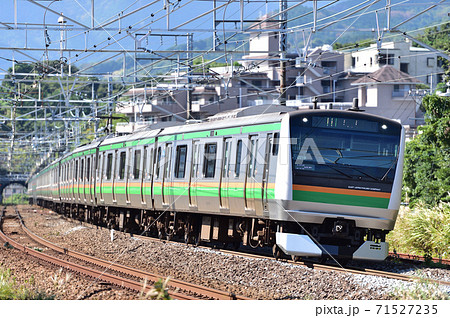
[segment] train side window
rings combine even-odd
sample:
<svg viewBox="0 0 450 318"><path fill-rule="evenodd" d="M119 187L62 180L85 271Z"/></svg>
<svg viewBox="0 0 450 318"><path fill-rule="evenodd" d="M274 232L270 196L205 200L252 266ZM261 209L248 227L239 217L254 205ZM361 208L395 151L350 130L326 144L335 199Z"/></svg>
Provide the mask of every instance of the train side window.
<svg viewBox="0 0 450 318"><path fill-rule="evenodd" d="M150 150L149 159L150 163L149 164L148 173L151 177L153 175L154 169L153 171L154 155L154 150L152 147Z"/></svg>
<svg viewBox="0 0 450 318"><path fill-rule="evenodd" d="M112 173L112 166L113 154L111 153L109 153L106 158L106 179L109 180L111 179Z"/></svg>
<svg viewBox="0 0 450 318"><path fill-rule="evenodd" d="M119 164L118 179L123 180L125 177L126 158L126 152L124 151L119 153Z"/></svg>
<svg viewBox="0 0 450 318"><path fill-rule="evenodd" d="M161 148L162 147L158 147L157 153L157 157L156 160L157 158L155 165L156 163L156 178L159 178L160 174L161 160L162 153Z"/></svg>
<svg viewBox="0 0 450 318"><path fill-rule="evenodd" d="M165 163L164 178L170 178L172 169L171 171L172 153L172 146L171 144L167 144L166 146L165 153Z"/></svg>
<svg viewBox="0 0 450 318"><path fill-rule="evenodd" d="M214 178L215 170L216 159L217 145L216 143L212 143L210 144L205 144L205 150L204 154L205 158L204 157L203 173L205 178Z"/></svg>
<svg viewBox="0 0 450 318"><path fill-rule="evenodd" d="M249 161L248 172L247 176L250 177L254 177L256 174L257 153L258 145L258 139L252 137L250 140L249 151Z"/></svg>
<svg viewBox="0 0 450 318"><path fill-rule="evenodd" d="M135 150L134 155L134 162L133 177L134 179L138 179L140 177L140 173L141 155L141 150Z"/></svg>
<svg viewBox="0 0 450 318"><path fill-rule="evenodd" d="M238 140L237 145L236 155L235 170L235 177L238 178L240 174L241 163L242 151L242 140Z"/></svg>
<svg viewBox="0 0 450 318"><path fill-rule="evenodd" d="M86 165L86 178L89 182L90 178L90 174L91 170L90 172L91 167L90 162L91 164L91 158L87 158Z"/></svg>
<svg viewBox="0 0 450 318"><path fill-rule="evenodd" d="M186 159L187 153L187 145L181 145L183 146L178 146L176 152L175 171L175 178L184 178L185 176Z"/></svg>
<svg viewBox="0 0 450 318"><path fill-rule="evenodd" d="M273 156L277 156L278 155L279 143L279 133L274 133L273 143L272 150L272 154Z"/></svg>
<svg viewBox="0 0 450 318"><path fill-rule="evenodd" d="M84 175L84 159L81 159L80 170L80 180L83 181Z"/></svg>
<svg viewBox="0 0 450 318"><path fill-rule="evenodd" d="M148 155L148 147L144 147L143 154L143 159L142 174L142 178L146 178L148 176L146 176L148 169L147 165Z"/></svg>
<svg viewBox="0 0 450 318"><path fill-rule="evenodd" d="M75 174L74 176L75 182L78 178L78 160L76 160L75 163Z"/></svg>
<svg viewBox="0 0 450 318"><path fill-rule="evenodd" d="M226 138L224 141L223 158L223 162L222 177L225 178L229 177L230 163L230 155L231 149L231 138Z"/></svg>

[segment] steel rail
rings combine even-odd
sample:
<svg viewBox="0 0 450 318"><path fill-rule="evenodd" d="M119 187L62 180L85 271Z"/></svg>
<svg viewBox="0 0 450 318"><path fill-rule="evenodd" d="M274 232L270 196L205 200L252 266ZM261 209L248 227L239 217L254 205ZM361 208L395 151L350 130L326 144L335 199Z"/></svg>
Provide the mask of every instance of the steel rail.
<svg viewBox="0 0 450 318"><path fill-rule="evenodd" d="M387 278L396 279L404 281L412 282L420 280L420 277L409 275L402 274L370 269L365 268L353 267L342 267L334 265L328 265L320 264L312 262L308 262L285 260L288 264L289 263L315 269L331 271L354 274L367 275L382 277ZM224 254L233 255L247 257L255 259L262 259L275 260L272 256L261 255L255 254L251 254L244 252L226 250L220 249L216 249ZM427 281L441 285L450 285L450 281L445 281L428 278L426 278ZM135 236L146 240L153 241L160 241L160 239L150 237L142 236Z"/></svg>
<svg viewBox="0 0 450 318"><path fill-rule="evenodd" d="M389 255L391 258L396 259L402 260L413 261L425 262L425 257L421 256L404 253L392 252L390 252ZM431 262L435 263L436 264L450 265L450 259L431 258Z"/></svg>
<svg viewBox="0 0 450 318"><path fill-rule="evenodd" d="M133 276L141 279L155 282L160 279L164 279L164 277L159 275L132 268L116 263L104 260L64 248L59 246L40 237L30 231L25 225L18 211L16 211L20 220L22 228L32 239L45 246L55 251L81 260L87 262L113 270L124 274ZM170 286L198 294L204 296L220 300L249 300L250 298L239 296L229 292L218 290L174 279L170 279Z"/></svg>
<svg viewBox="0 0 450 318"><path fill-rule="evenodd" d="M7 243L16 249L23 252L28 255L32 256L49 263L69 270L113 284L120 287L130 289L138 292L142 292L146 293L152 289L152 286L147 286L140 282L135 281L104 272L93 269L77 264L66 261L27 247L17 242L10 238L0 229L0 238ZM170 292L171 297L178 300L195 300L199 298L174 292ZM3 223L3 211L0 220L0 227Z"/></svg>

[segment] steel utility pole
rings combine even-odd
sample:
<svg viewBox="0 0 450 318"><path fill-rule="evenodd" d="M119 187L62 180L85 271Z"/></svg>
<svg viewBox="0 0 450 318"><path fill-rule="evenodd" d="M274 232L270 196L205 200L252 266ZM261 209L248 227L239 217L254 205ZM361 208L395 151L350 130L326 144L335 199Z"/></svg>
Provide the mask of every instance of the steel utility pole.
<svg viewBox="0 0 450 318"><path fill-rule="evenodd" d="M287 31L287 0L280 0L279 7L280 13L281 11L280 18L279 44L280 58L280 105L285 107L286 103L286 66L287 68L286 61L287 39L286 29Z"/></svg>

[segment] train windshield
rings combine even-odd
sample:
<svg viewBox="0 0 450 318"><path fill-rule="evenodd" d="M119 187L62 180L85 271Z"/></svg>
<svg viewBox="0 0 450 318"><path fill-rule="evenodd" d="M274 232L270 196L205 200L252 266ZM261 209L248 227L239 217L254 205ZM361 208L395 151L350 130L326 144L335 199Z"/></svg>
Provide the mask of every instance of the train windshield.
<svg viewBox="0 0 450 318"><path fill-rule="evenodd" d="M401 125L388 121L380 121L364 119L347 115L336 116L318 115L309 114L304 116L297 116L291 119L292 157L293 162L294 176L326 178L387 183L393 183L400 146L400 137Z"/></svg>

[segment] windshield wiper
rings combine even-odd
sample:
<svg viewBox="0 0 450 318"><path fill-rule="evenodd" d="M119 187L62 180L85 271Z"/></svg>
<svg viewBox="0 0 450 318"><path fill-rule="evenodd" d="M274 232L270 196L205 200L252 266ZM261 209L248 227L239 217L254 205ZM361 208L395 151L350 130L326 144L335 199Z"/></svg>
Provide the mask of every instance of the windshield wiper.
<svg viewBox="0 0 450 318"><path fill-rule="evenodd" d="M389 169L386 172L382 177L380 180L383 181L384 181L384 180L395 165L397 163L398 159L398 157L394 160L393 161L393 162Z"/></svg>
<svg viewBox="0 0 450 318"><path fill-rule="evenodd" d="M352 176L347 174L343 172L339 169L327 164L325 164L325 166L330 168L347 177L351 179L353 179L353 177Z"/></svg>
<svg viewBox="0 0 450 318"><path fill-rule="evenodd" d="M356 171L357 171L362 174L376 181L380 181L383 179L379 179L370 175L365 172L353 167L350 168L353 169Z"/></svg>

